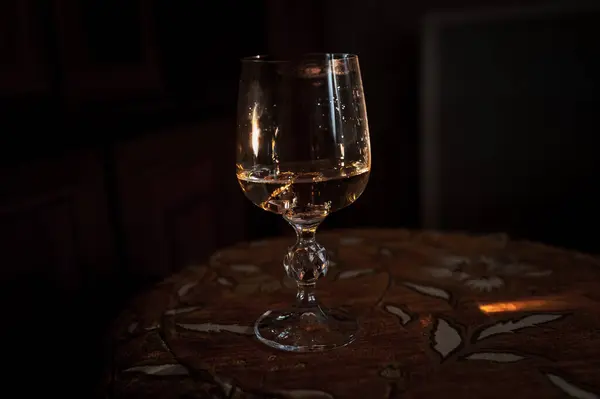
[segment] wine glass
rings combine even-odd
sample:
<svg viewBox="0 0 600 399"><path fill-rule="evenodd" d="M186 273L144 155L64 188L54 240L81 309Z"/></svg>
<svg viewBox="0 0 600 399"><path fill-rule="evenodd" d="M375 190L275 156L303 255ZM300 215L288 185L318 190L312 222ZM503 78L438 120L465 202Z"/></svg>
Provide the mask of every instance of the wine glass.
<svg viewBox="0 0 600 399"><path fill-rule="evenodd" d="M327 273L329 263L326 249L315 241L315 234L318 227L329 214L353 203L363 192L368 182L371 164L369 131L358 57L350 54L309 54L286 60L273 59L268 56L255 56L242 59L238 109L237 154L237 178L245 196L262 209L281 215L295 229L297 240L284 256L283 263L287 275L297 282L296 302L287 309L268 310L255 322L254 331L259 340L272 347L282 350L300 352L327 350L346 345L354 340L358 331L357 319L342 309L329 309L318 302L315 292L316 281Z"/></svg>

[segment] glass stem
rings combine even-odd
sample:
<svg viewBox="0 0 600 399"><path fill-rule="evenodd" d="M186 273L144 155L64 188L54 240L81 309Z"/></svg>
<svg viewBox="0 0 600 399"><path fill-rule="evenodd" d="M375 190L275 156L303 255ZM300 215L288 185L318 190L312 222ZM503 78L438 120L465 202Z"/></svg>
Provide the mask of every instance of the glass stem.
<svg viewBox="0 0 600 399"><path fill-rule="evenodd" d="M296 307L305 308L311 308L320 306L316 297L316 282L318 278L326 273L328 265L325 249L317 243L315 237L317 229L322 220L319 220L312 223L304 223L300 224L290 222L297 234L297 243L291 248L290 259L294 259L299 262L295 263L294 272L294 277L297 283Z"/></svg>
<svg viewBox="0 0 600 399"><path fill-rule="evenodd" d="M296 233L297 237L297 241L296 245L299 246L307 247L311 245L316 243L316 237L315 239L317 229L321 222L319 222L308 224L297 224L291 223Z"/></svg>
<svg viewBox="0 0 600 399"><path fill-rule="evenodd" d="M316 283L311 283L307 284L300 282L298 282L297 292L296 297L296 303L298 307L302 308L306 308L317 307L318 303L315 292L316 288Z"/></svg>

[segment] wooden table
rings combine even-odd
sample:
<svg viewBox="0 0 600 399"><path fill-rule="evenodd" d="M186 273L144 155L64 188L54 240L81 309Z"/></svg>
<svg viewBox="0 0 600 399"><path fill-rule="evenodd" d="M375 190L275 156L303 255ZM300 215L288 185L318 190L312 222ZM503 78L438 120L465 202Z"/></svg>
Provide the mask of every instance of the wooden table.
<svg viewBox="0 0 600 399"><path fill-rule="evenodd" d="M318 240L330 250L332 261L329 275L318 283L320 299L327 305L349 305L361 319L362 330L358 339L347 347L324 353L293 354L276 351L256 341L251 328L256 318L267 308L292 303L295 291L294 283L283 277L282 257L291 237L242 244L216 252L207 265L193 266L161 283L152 291L136 299L117 321L115 330L114 363L111 379L114 396L129 398L397 398L473 397L479 398L556 398L560 397L597 398L600 393L600 259L591 256L527 242L512 242L504 235L474 236L393 230L345 230L318 233Z"/></svg>

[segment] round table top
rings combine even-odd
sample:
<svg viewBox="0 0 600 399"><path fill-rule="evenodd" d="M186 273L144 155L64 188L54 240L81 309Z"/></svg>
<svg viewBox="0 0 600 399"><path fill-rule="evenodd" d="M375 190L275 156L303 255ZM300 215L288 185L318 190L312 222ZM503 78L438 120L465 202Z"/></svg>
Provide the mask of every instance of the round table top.
<svg viewBox="0 0 600 399"><path fill-rule="evenodd" d="M295 284L283 275L282 258L293 239L289 237L241 244L216 252L207 265L190 267L159 284L153 290L137 298L119 318L115 326L112 388L117 397L138 398L432 398L438 396L487 398L553 398L557 397L598 398L600 394L600 259L535 243L511 241L504 235L473 236L458 234L374 229L319 232L317 240L329 250L332 260L328 275L318 283L318 295L325 306L349 306L360 319L361 331L357 340L346 347L323 353L286 353L266 347L252 335L253 321L269 308L286 306L294 301Z"/></svg>

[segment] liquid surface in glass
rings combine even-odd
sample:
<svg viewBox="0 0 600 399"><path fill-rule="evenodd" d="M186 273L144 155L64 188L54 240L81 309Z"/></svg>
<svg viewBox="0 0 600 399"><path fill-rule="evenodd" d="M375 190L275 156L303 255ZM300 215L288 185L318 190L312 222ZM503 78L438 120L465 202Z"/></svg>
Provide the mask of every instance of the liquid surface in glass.
<svg viewBox="0 0 600 399"><path fill-rule="evenodd" d="M323 161L279 165L275 167L257 167L251 170L238 171L237 178L245 195L256 205L268 211L285 216L288 220L297 221L308 221L318 218L322 218L353 203L364 191L369 178L370 170L366 164L357 162L342 166L334 166L332 162Z"/></svg>

